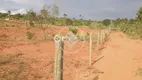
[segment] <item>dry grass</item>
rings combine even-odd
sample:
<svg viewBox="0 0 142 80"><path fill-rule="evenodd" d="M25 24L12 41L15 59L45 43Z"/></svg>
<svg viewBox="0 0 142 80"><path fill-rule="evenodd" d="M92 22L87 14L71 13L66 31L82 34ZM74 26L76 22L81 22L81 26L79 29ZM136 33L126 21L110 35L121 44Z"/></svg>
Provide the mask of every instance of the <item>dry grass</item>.
<svg viewBox="0 0 142 80"><path fill-rule="evenodd" d="M26 75L24 75L24 73L28 67L26 63L20 58L23 54L22 53L18 53L14 55L6 54L8 55L2 54L0 56L0 80L24 80L24 79Z"/></svg>
<svg viewBox="0 0 142 80"><path fill-rule="evenodd" d="M32 65L35 65L36 63L36 65L40 63L41 62L37 59L33 58L29 57L31 58L25 57L27 56L23 53L18 53L14 54L0 54L0 80L41 80L45 79L43 80L47 79L46 80L52 75L48 75L53 73L50 72L49 72L45 74L42 70L40 71L39 69L47 68L48 71L50 65L52 65L53 61L49 61L46 66L35 67ZM53 72L53 69L51 69L52 71Z"/></svg>
<svg viewBox="0 0 142 80"><path fill-rule="evenodd" d="M0 27L19 27L24 25L26 23L22 22L10 21L0 20L0 25L1 23Z"/></svg>
<svg viewBox="0 0 142 80"><path fill-rule="evenodd" d="M28 59L27 59L23 57L25 55L22 53L18 53L13 55L11 54L6 54L8 55L4 54L0 54L0 80L28 80L28 78L32 78L34 80L38 79L36 80L38 80L42 78L44 76L42 75L37 72L32 71L32 69L30 65ZM31 61L30 63L32 63L32 59Z"/></svg>
<svg viewBox="0 0 142 80"><path fill-rule="evenodd" d="M138 68L138 70L136 72L136 76L142 76L142 68Z"/></svg>

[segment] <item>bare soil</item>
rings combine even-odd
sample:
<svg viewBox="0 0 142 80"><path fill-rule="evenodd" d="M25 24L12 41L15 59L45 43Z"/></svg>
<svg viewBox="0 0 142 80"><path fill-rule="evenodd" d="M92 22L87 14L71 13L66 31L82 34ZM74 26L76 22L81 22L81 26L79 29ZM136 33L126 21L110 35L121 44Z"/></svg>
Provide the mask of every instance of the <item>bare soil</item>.
<svg viewBox="0 0 142 80"><path fill-rule="evenodd" d="M65 42L64 57L63 72L63 79L66 80L142 80L142 76L136 75L136 73L141 74L142 72L138 71L139 68L142 68L142 41L138 40L133 40L126 37L123 33L119 32L112 32L110 35L109 41L105 42L104 45L100 45L99 54L98 52L97 54L95 49L93 49L92 63L92 67L89 67L89 42L87 41L79 41L73 44L73 45ZM60 33L60 34L64 35L68 32L68 28L66 27L60 27L54 26L45 28L45 34L44 31L40 28L31 28L24 26L20 27L6 27L0 28L0 80L53 80L53 69L54 61L55 45L53 40L53 36L56 34ZM95 34L98 31L89 29L86 27L81 27L79 32L83 31L87 32L91 32ZM34 34L34 38L32 40L28 40L26 37L26 32L30 32ZM42 38L46 35L46 39Z"/></svg>

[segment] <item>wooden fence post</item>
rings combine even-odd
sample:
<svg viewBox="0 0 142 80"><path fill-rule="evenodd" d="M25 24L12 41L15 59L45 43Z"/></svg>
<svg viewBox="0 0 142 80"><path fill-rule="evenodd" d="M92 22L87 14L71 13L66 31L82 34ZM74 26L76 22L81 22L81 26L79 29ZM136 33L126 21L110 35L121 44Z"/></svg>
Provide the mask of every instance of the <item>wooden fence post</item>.
<svg viewBox="0 0 142 80"><path fill-rule="evenodd" d="M92 62L92 33L90 33L90 41L89 54L89 65L91 68Z"/></svg>
<svg viewBox="0 0 142 80"><path fill-rule="evenodd" d="M55 56L54 69L54 80L63 80L63 52L64 44L62 40L62 37L60 35L56 35L54 38L55 44Z"/></svg>

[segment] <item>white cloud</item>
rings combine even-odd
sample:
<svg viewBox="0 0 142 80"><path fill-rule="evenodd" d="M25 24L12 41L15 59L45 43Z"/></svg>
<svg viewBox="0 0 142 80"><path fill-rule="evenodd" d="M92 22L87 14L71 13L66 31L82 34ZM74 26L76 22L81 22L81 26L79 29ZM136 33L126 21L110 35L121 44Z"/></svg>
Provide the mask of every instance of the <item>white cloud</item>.
<svg viewBox="0 0 142 80"><path fill-rule="evenodd" d="M24 9L20 9L16 11L11 11L11 14L14 15L19 13L22 14L26 14L27 11ZM9 11L5 10L0 10L1 13L7 13Z"/></svg>
<svg viewBox="0 0 142 80"><path fill-rule="evenodd" d="M11 14L14 15L19 13L22 14L26 14L27 11L24 9L20 9L16 11L11 11Z"/></svg>
<svg viewBox="0 0 142 80"><path fill-rule="evenodd" d="M1 13L7 13L7 11L5 10L0 10Z"/></svg>

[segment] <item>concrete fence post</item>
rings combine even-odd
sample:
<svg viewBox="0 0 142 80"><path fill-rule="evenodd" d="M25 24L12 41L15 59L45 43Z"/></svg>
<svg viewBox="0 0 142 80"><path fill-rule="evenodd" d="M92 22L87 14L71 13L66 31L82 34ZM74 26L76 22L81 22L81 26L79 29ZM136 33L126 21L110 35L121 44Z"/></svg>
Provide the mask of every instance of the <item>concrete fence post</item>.
<svg viewBox="0 0 142 80"><path fill-rule="evenodd" d="M92 33L90 33L90 40L89 53L89 65L91 68L92 64Z"/></svg>
<svg viewBox="0 0 142 80"><path fill-rule="evenodd" d="M62 36L58 35L57 34L54 38L55 44L55 55L54 68L54 80L63 80L63 52L64 44L62 38Z"/></svg>

